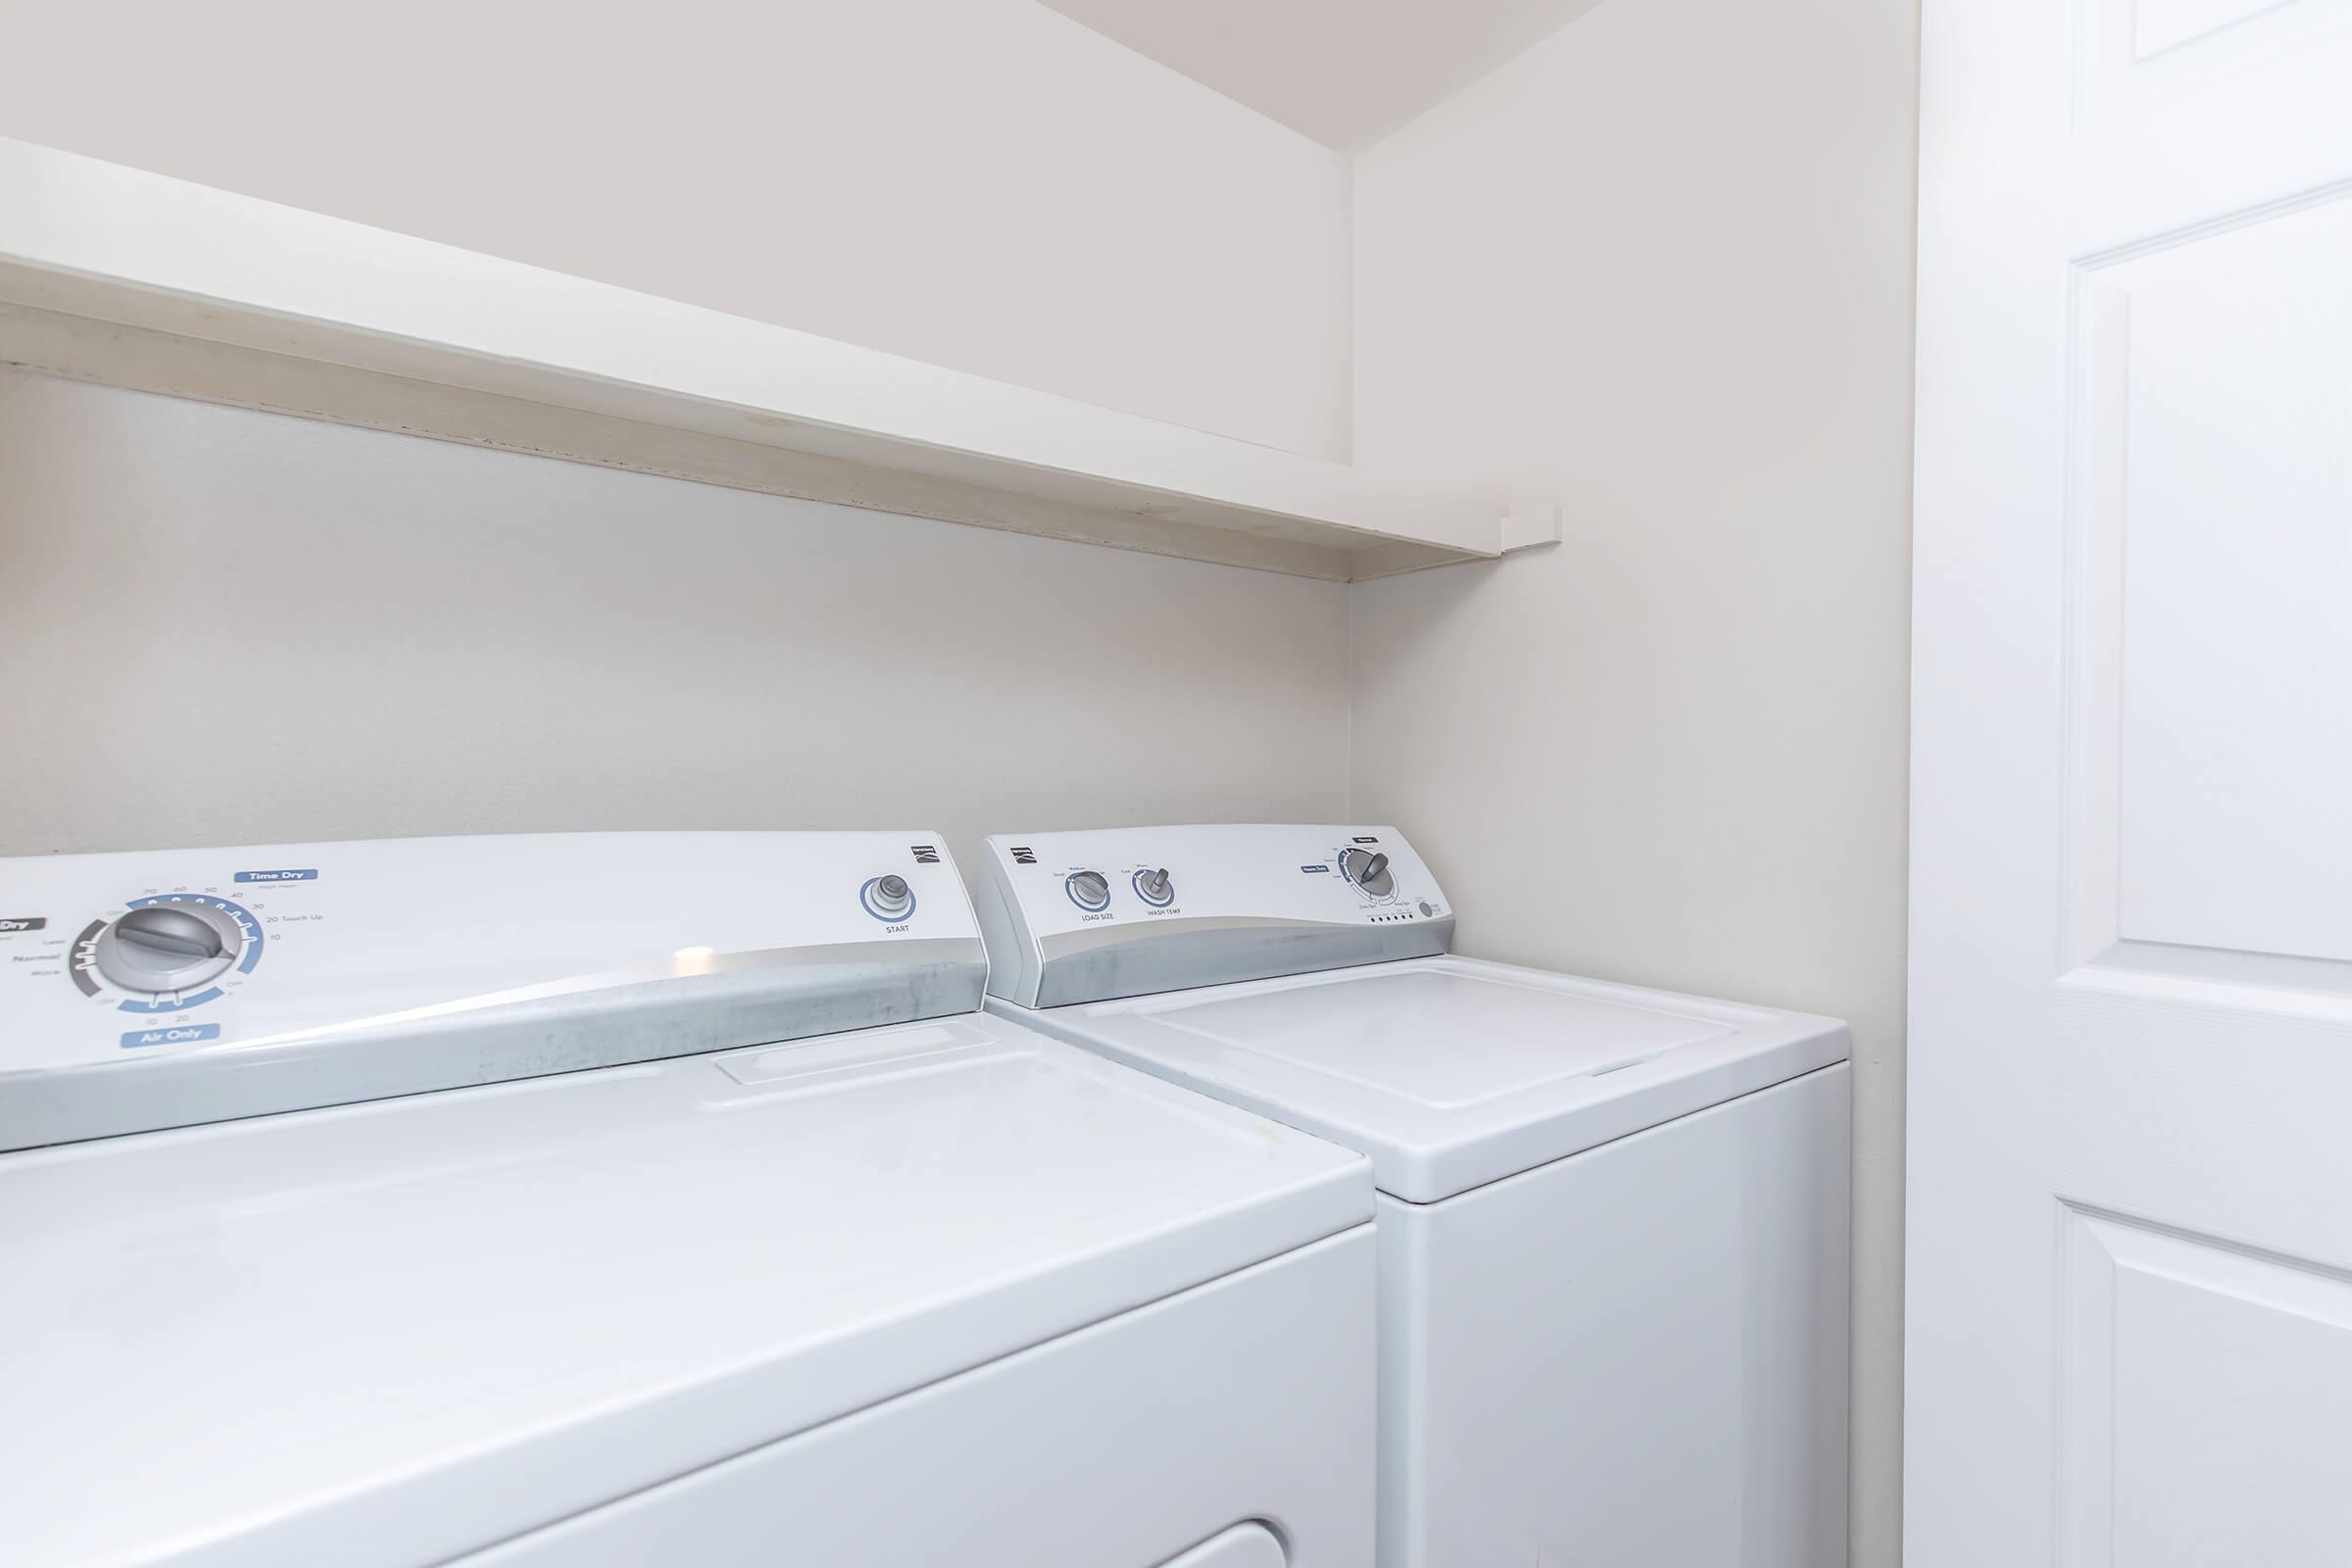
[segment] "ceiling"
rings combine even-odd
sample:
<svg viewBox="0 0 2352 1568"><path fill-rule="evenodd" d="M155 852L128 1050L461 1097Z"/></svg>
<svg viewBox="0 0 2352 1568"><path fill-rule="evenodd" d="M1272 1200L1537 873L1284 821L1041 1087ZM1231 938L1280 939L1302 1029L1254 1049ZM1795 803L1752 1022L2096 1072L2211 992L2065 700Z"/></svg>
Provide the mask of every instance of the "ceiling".
<svg viewBox="0 0 2352 1568"><path fill-rule="evenodd" d="M1041 0L1045 5L1338 151L1358 152L1592 8L1599 0Z"/></svg>

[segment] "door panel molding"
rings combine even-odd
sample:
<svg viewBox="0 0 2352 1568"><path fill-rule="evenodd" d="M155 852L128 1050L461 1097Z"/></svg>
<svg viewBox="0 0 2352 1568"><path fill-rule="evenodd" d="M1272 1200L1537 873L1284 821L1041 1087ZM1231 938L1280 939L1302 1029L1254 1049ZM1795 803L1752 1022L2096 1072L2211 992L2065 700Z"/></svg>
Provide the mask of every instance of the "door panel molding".
<svg viewBox="0 0 2352 1568"><path fill-rule="evenodd" d="M2160 490L2168 503L2180 485L2134 484L2134 398L2180 404L2207 393L2135 381L2134 308L2139 285L2164 286L2163 268L2198 246L2233 247L2278 273L2281 260L2329 297L2352 268L2352 180L2341 180L2077 264L2070 286L2066 500L2066 660L2061 702L2066 766L2060 973L2074 981L2087 968L2120 969L2111 987L2157 975L2235 987L2257 1005L2308 1010L2302 998L2258 1000L2256 992L2352 994L2352 909L2333 889L2352 878L2352 822L2330 823L2323 802L2308 798L2332 743L2307 726L2352 720L2338 670L2352 662L2352 637L2323 612L2278 618L2297 594L2328 596L2352 560L2328 519L2352 516L2352 463L2306 474L2280 461L2278 496L2254 489L2240 474L2201 514L2169 525L2201 531L2215 556L2250 560L2267 542L2227 504L2259 508L2280 561L2272 596L2237 604L2238 622L2209 623L2220 597L2208 582L2180 576L2170 590L2200 602L2142 607L2165 637L2202 639L2215 656L2254 661L2243 679L2201 694L2207 712L2142 715L2153 728L2189 715L2200 733L2235 718L2233 768L2269 760L2271 775L2308 781L2291 799L2265 798L2262 776L2235 780L2231 793L2320 842L2266 846L2245 830L2195 845L2228 805L2191 779L2164 819L2132 829L2125 793L2133 787L2128 737L2134 494ZM2328 375L2337 338L2308 314L2271 310L2279 347L2309 360L2279 373L2323 400L2309 448L2319 451L2328 425L2352 429L2352 383ZM2232 878L2265 884L2292 876L2294 865L2251 863L2266 854L2276 862L2303 859L2312 885L2306 909L2265 894L2263 908L2227 910ZM2203 890L2168 886L2162 857L2204 847ZM2281 695L2262 688L2301 676L2315 683L2282 710L2260 711ZM2197 680L2178 660L2148 690L2180 692ZM2260 347L2242 325L2218 339L2236 357ZM2190 430L2156 430L2147 439L2177 448L2199 438ZM2276 276L2249 280L2266 298L2281 292ZM2134 876L2142 891L2135 909L2126 892ZM2190 626L2187 610L2209 611Z"/></svg>
<svg viewBox="0 0 2352 1568"><path fill-rule="evenodd" d="M2331 1565L2352 1529L2352 1501L2341 1485L2340 1458L2352 1446L2352 1269L2061 1200L2062 1303L2059 1328L2058 1562L2065 1568L2112 1568L2240 1561L2279 1568ZM2235 1383L2230 1392L2207 1387L2216 1378Z"/></svg>

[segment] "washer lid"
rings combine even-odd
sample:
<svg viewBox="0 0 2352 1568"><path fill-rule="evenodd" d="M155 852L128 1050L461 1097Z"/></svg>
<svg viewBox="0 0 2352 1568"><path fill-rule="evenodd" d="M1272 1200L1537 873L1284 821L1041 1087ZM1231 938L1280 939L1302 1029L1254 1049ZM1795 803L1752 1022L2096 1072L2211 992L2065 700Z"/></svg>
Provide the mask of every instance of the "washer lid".
<svg viewBox="0 0 2352 1568"><path fill-rule="evenodd" d="M1370 1153L1381 1190L1410 1201L1433 1201L1847 1057L1848 1032L1838 1020L1729 1004L1461 958L1438 957L1019 1014L1119 1059Z"/></svg>
<svg viewBox="0 0 2352 1568"><path fill-rule="evenodd" d="M29 1562L261 1561L405 1564L443 1560L1321 1239L1370 1218L1373 1189L1362 1157L981 1014L929 1023L0 1156L0 1506L12 1554Z"/></svg>

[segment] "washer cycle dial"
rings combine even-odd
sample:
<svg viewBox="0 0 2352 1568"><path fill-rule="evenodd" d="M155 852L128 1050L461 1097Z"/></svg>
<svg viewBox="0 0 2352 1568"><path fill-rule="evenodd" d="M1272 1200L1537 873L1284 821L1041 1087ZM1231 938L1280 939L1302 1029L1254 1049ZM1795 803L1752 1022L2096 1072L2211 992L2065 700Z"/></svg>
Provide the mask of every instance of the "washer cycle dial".
<svg viewBox="0 0 2352 1568"><path fill-rule="evenodd" d="M1387 855L1358 848L1343 850L1340 857L1340 871L1347 880L1375 897L1386 898L1394 893L1395 885Z"/></svg>
<svg viewBox="0 0 2352 1568"><path fill-rule="evenodd" d="M109 924L97 940L94 956L97 968L105 978L124 991L157 995L175 993L196 987L227 970L237 957L243 939L235 921L224 913L199 904L158 903L132 908Z"/></svg>
<svg viewBox="0 0 2352 1568"><path fill-rule="evenodd" d="M1098 871L1082 870L1069 875L1065 883L1066 892L1073 903L1083 909L1093 912L1106 908L1109 902L1109 885L1106 877Z"/></svg>

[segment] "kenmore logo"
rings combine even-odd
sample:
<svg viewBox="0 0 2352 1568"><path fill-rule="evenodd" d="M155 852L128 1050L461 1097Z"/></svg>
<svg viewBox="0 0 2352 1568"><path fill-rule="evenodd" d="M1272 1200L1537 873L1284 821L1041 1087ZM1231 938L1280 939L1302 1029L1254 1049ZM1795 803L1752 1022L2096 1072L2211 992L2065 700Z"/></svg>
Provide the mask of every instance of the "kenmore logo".
<svg viewBox="0 0 2352 1568"><path fill-rule="evenodd" d="M916 864L938 864L940 859L939 853L936 847L928 845L909 846Z"/></svg>
<svg viewBox="0 0 2352 1568"><path fill-rule="evenodd" d="M1016 864L1031 865L1036 864L1036 858L1032 848L1026 847L1011 847L1011 854Z"/></svg>

